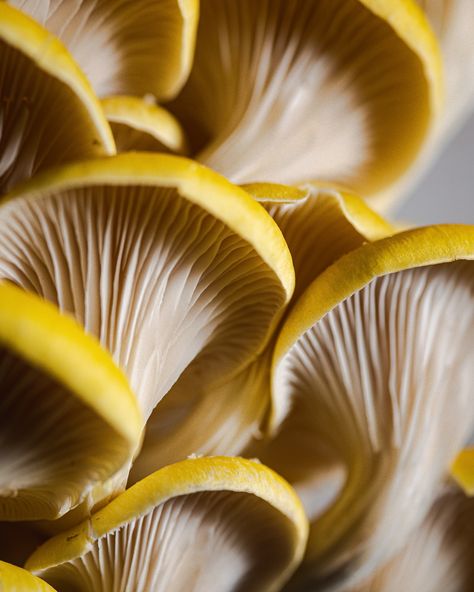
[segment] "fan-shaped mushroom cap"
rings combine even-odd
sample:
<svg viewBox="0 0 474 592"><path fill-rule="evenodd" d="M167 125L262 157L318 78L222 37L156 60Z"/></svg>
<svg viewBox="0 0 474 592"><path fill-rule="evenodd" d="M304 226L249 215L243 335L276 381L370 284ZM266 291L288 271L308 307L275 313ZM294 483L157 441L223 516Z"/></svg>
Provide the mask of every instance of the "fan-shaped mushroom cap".
<svg viewBox="0 0 474 592"><path fill-rule="evenodd" d="M151 591L197 592L256 591L279 590L297 566L303 554L307 536L307 521L297 496L284 480L261 464L238 458L213 457L189 459L154 473L119 496L85 523L48 541L34 553L27 563L28 568L43 577L64 592L72 590L124 591L146 592Z"/></svg>
<svg viewBox="0 0 474 592"><path fill-rule="evenodd" d="M355 581L364 577L404 545L409 534L421 523L435 495L436 487L474 427L470 374L474 359L471 338L474 327L474 262L474 227L442 226L409 231L363 246L340 259L319 276L301 296L286 321L277 341L273 365L273 427L280 425L293 407L302 419L299 440L288 443L293 464L286 469L280 466L283 475L295 472L299 457L306 461L306 480L318 471L339 467L340 474L332 473L321 483L333 482L329 505L320 517L313 517L305 565L301 577L313 580L329 575L351 573ZM319 481L313 485L313 498L318 496Z"/></svg>
<svg viewBox="0 0 474 592"><path fill-rule="evenodd" d="M172 389L169 396L155 411L147 428L143 446L132 470L132 481L139 479L162 466L182 459L191 453L206 454L241 454L254 436L261 439L261 425L270 400L270 373L273 339L262 355L237 375L218 384L181 380ZM272 184L257 184L244 188L260 201L278 224L290 249L296 273L295 296L301 293L320 272L336 259L366 241L382 237L393 232L393 228L375 213L359 198L346 191L320 184L308 186L303 189ZM249 454L260 457L263 451L259 445ZM183 409L188 409L186 421L183 421Z"/></svg>
<svg viewBox="0 0 474 592"><path fill-rule="evenodd" d="M372 578L356 589L347 587L347 592L397 592L404 590L415 590L419 592L474 592L474 565L472 559L472 551L474 544L474 499L466 497L459 492L448 491L437 501L423 524L412 535L409 542L402 552Z"/></svg>
<svg viewBox="0 0 474 592"><path fill-rule="evenodd" d="M153 99L124 96L107 97L101 101L102 106L113 133L118 152L136 151L167 152L182 154L187 152L187 142L182 128L178 121L169 112L155 104Z"/></svg>
<svg viewBox="0 0 474 592"><path fill-rule="evenodd" d="M194 63L187 84L170 107L183 122L197 158L237 183L268 181L293 184L316 179L345 183L365 195L379 190L392 182L406 169L417 153L439 105L441 92L440 63L436 42L419 8L410 0L276 0L202 0Z"/></svg>
<svg viewBox="0 0 474 592"><path fill-rule="evenodd" d="M179 91L188 74L192 61L199 8L199 0L88 0L8 0L12 4L29 14L57 36L68 48L91 82L97 95L102 96L121 94L142 95L151 92L159 99L170 98Z"/></svg>
<svg viewBox="0 0 474 592"><path fill-rule="evenodd" d="M36 577L26 570L2 561L0 560L0 588L2 592L56 592L47 583Z"/></svg>
<svg viewBox="0 0 474 592"><path fill-rule="evenodd" d="M62 44L50 33L27 16L16 10L4 2L0 2L0 95L2 102L0 120L0 196L16 183L49 166L79 159L114 153L115 148L111 132L99 104L86 79Z"/></svg>
<svg viewBox="0 0 474 592"><path fill-rule="evenodd" d="M265 208L279 226L291 253L295 270L295 288L292 299L293 304L313 280L327 267L344 254L358 247L365 242L371 242L394 233L394 227L367 206L362 199L349 190L319 182L313 182L299 188L263 183L244 186Z"/></svg>
<svg viewBox="0 0 474 592"><path fill-rule="evenodd" d="M2 384L0 402L0 454L2 469L0 473L0 520L54 519L79 504L95 486L110 478L129 462L138 445L142 424L136 401L120 371L116 368L108 354L71 319L58 313L52 305L14 286L4 283L0 287L0 379Z"/></svg>
<svg viewBox="0 0 474 592"><path fill-rule="evenodd" d="M48 299L75 316L88 332L97 336L129 378L146 418L185 371L187 384L214 383L238 372L263 350L293 289L294 277L290 254L279 229L267 213L245 192L211 171L191 161L173 156L135 153L71 166L45 175L12 194L12 199L0 208L0 276Z"/></svg>

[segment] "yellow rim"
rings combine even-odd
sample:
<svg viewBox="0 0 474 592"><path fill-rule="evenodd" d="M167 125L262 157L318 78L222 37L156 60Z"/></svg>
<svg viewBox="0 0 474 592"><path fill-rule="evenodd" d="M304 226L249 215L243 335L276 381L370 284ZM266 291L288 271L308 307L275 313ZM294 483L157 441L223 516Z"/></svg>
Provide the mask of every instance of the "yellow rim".
<svg viewBox="0 0 474 592"><path fill-rule="evenodd" d="M291 297L294 287L294 271L290 253L281 232L276 224L263 208L244 190L232 184L223 177L200 164L185 158L169 155L137 152L121 154L110 158L103 158L69 165L49 171L40 175L14 190L10 195L6 196L7 201L26 194L38 194L43 191L58 191L88 185L106 184L114 186L127 185L148 185L168 187L176 187L182 196L201 207L225 224L250 244L278 277L285 292L287 302Z"/></svg>
<svg viewBox="0 0 474 592"><path fill-rule="evenodd" d="M451 475L468 496L474 496L474 447L467 448L460 452L454 461L451 466Z"/></svg>
<svg viewBox="0 0 474 592"><path fill-rule="evenodd" d="M303 334L339 303L366 285L373 279L379 276L407 269L453 261L459 259L474 259L474 226L454 225L439 225L406 231L375 242L366 244L344 256L318 276L306 290L291 311L278 337L273 358L273 376L277 364L299 338ZM274 413L272 411L271 425L273 428Z"/></svg>
<svg viewBox="0 0 474 592"><path fill-rule="evenodd" d="M0 592L55 592L53 588L48 584L30 573L25 569L9 564L0 560Z"/></svg>
<svg viewBox="0 0 474 592"><path fill-rule="evenodd" d="M40 368L64 385L78 398L101 417L119 434L130 443L131 452L135 450L139 443L143 422L136 398L130 389L126 379L107 353L94 338L86 334L80 326L70 317L60 314L53 305L8 283L0 283L0 342L8 348L35 366Z"/></svg>
<svg viewBox="0 0 474 592"><path fill-rule="evenodd" d="M101 104L108 122L123 124L150 136L168 148L178 153L185 153L187 149L187 144L184 132L177 119L170 113L158 105L147 103L144 99L130 96L115 96L102 99Z"/></svg>
<svg viewBox="0 0 474 592"><path fill-rule="evenodd" d="M343 217L363 236L368 240L373 241L392 235L396 232L396 228L370 208L363 199L336 184L316 181L299 187L270 183L255 183L241 186L259 202L267 204L287 204L296 203L306 198L312 193L317 194L322 192L326 196L333 198Z"/></svg>
<svg viewBox="0 0 474 592"><path fill-rule="evenodd" d="M442 106L444 98L443 67L439 45L423 11L413 0L359 0L366 8L387 22L396 33L404 42L420 59L431 91L431 103L433 114L438 113Z"/></svg>
<svg viewBox="0 0 474 592"><path fill-rule="evenodd" d="M111 131L98 101L89 82L60 40L26 15L10 6L5 2L0 2L0 38L25 55L42 70L63 83L75 94L86 110L97 132L98 140L102 143L105 154L115 154L115 145Z"/></svg>
<svg viewBox="0 0 474 592"><path fill-rule="evenodd" d="M166 467L145 478L117 497L107 506L95 514L87 521L76 527L49 540L31 556L26 565L29 570L37 572L74 559L89 551L95 540L135 519L146 514L153 508L175 497L205 491L224 491L243 492L255 495L267 502L294 523L296 544L295 549L295 561L300 559L304 553L308 532L308 523L301 502L289 484L272 470L254 461L232 457L209 457L189 459Z"/></svg>

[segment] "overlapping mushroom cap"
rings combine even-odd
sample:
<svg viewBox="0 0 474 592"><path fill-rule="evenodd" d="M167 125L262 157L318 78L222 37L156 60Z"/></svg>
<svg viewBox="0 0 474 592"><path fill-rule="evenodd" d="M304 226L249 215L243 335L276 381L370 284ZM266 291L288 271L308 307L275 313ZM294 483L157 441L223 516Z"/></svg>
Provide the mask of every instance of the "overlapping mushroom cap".
<svg viewBox="0 0 474 592"><path fill-rule="evenodd" d="M275 334L263 353L237 375L211 384L203 378L179 381L173 388L168 398L156 409L147 428L143 447L133 467L132 478L135 482L165 464L179 460L191 453L208 454L241 454L253 438L261 434L263 421L270 399L270 368ZM366 241L386 236L394 231L392 227L366 206L362 200L348 192L322 184L307 185L304 189L272 184L257 184L244 187L261 202L279 226L290 250L295 268L295 298L326 267L337 258ZM178 409L186 407L193 409L184 422ZM251 451L250 456L260 456L261 449ZM284 314L288 314L288 305Z"/></svg>
<svg viewBox="0 0 474 592"><path fill-rule="evenodd" d="M297 496L284 480L263 465L243 459L216 457L190 459L167 467L149 476L122 494L83 524L48 541L34 553L27 563L27 567L63 592L74 590L155 592L172 590L179 592L271 591L279 590L297 566L304 551L307 535L307 521Z"/></svg>
<svg viewBox="0 0 474 592"><path fill-rule="evenodd" d="M293 184L315 179L343 182L365 195L377 191L396 179L414 158L439 106L440 94L439 60L436 43L418 7L412 1L320 0L304 1L202 0L195 57L190 76L182 91L170 107L183 122L196 158L239 183L267 181Z"/></svg>
<svg viewBox="0 0 474 592"><path fill-rule="evenodd" d="M149 97L116 96L105 98L101 102L104 113L111 127L118 152L139 151L161 152L183 154L187 153L187 142L184 131L178 121L169 112L155 104L153 98Z"/></svg>
<svg viewBox="0 0 474 592"><path fill-rule="evenodd" d="M453 458L470 436L474 425L469 375L474 355L470 343L474 322L473 276L474 234L472 227L442 226L406 232L363 246L347 255L321 274L300 298L281 331L274 355L272 425L281 425L280 439L284 437L287 422L288 463L281 461L278 469L302 492L312 525L306 557L299 581L318 581L331 589L366 576L405 543L412 530L421 523ZM319 493L327 495L324 508L312 506Z"/></svg>
<svg viewBox="0 0 474 592"><path fill-rule="evenodd" d="M90 81L96 94L101 97L112 95L143 95L151 92L157 99L171 98L179 90L187 76L191 65L194 47L194 40L199 8L198 0L122 0L43 0L7 0L13 5L31 16L61 40L71 53Z"/></svg>
<svg viewBox="0 0 474 592"><path fill-rule="evenodd" d="M63 45L52 35L33 20L4 2L0 3L0 195L4 194L15 184L52 165L80 159L115 153L113 138L97 99L93 93L89 83Z"/></svg>
<svg viewBox="0 0 474 592"><path fill-rule="evenodd" d="M139 442L142 424L135 398L121 372L115 367L107 353L72 320L60 314L48 303L9 284L1 283L0 288L0 374L2 396L0 402L0 520L54 519L73 508L130 462Z"/></svg>
<svg viewBox="0 0 474 592"><path fill-rule="evenodd" d="M289 252L278 228L269 215L246 193L200 165L177 157L140 154L130 154L71 166L48 174L19 189L0 209L0 277L53 302L62 310L75 316L88 332L98 337L127 375L146 419L179 378L191 387L184 400L176 399L172 391L164 402L165 409L173 408L172 414L156 413L157 429L163 434L188 419L194 410L194 389L226 379L245 367L263 350L293 289L294 276Z"/></svg>

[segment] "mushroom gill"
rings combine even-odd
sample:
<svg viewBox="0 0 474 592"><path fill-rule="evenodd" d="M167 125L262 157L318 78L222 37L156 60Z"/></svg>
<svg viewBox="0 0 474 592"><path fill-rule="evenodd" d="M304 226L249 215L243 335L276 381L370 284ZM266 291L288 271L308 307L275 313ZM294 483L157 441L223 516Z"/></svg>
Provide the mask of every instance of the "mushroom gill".
<svg viewBox="0 0 474 592"><path fill-rule="evenodd" d="M114 153L115 148L111 132L99 104L86 79L62 44L46 30L30 18L10 6L5 2L0 2L0 196L4 194L14 185L30 177L35 173L55 164Z"/></svg>
<svg viewBox="0 0 474 592"><path fill-rule="evenodd" d="M142 425L135 398L129 389L124 377L115 366L108 354L71 319L62 315L50 304L7 283L0 283L0 456L1 460L0 483L0 521L55 519L77 506L106 481L128 465L138 446Z"/></svg>
<svg viewBox="0 0 474 592"><path fill-rule="evenodd" d="M202 0L193 67L186 85L169 107L183 123L196 158L238 183L265 181L293 184L317 179L344 183L365 195L379 190L396 179L408 166L418 152L438 105L441 86L436 42L420 10L411 1L329 0Z"/></svg>
<svg viewBox="0 0 474 592"><path fill-rule="evenodd" d="M122 494L83 524L48 541L34 553L27 563L27 567L63 592L126 592L173 591L177 592L278 591L298 564L304 551L307 533L307 522L299 500L287 483L264 466L251 461L235 458L214 457L190 459L167 467L147 477Z"/></svg>
<svg viewBox="0 0 474 592"><path fill-rule="evenodd" d="M155 406L160 429L166 430L166 422L160 423L160 401L164 398L165 409L175 406L174 421L186 422L198 384L217 384L242 370L263 350L293 289L294 278L290 255L277 226L263 208L246 193L204 167L180 157L136 153L82 163L52 172L18 190L0 209L0 277L53 302L63 311L72 314L88 332L96 336L127 375L145 417L149 417ZM176 398L170 389L179 379L183 381L183 399ZM188 448L184 456L195 451ZM153 428L153 416L148 424Z"/></svg>
<svg viewBox="0 0 474 592"><path fill-rule="evenodd" d="M312 523L305 563L296 581L330 590L359 583L404 545L415 528L421 524L452 461L472 433L474 422L469 373L474 361L470 337L474 328L474 277L473 273L474 235L471 227L445 226L410 231L363 246L337 261L317 278L303 294L285 322L277 342L273 365L273 401L272 428L279 428L280 445L288 444L287 460L280 459L278 469L302 494ZM318 500L321 485L326 498L323 509ZM298 439L293 437L298 424Z"/></svg>
<svg viewBox="0 0 474 592"><path fill-rule="evenodd" d="M236 375L211 384L202 379L181 380L171 389L170 394L155 411L146 430L143 446L132 468L132 481L142 478L165 464L178 461L191 452L204 455L225 454L242 454L252 440L261 440L264 430L262 425L270 400L270 370L274 336L264 352L242 371ZM318 274L340 256L368 241L390 234L394 229L369 208L361 199L350 193L320 184L307 185L304 189L272 184L258 184L245 187L267 210L279 226L292 255L296 280L293 300L287 306L283 315L288 314L294 300ZM265 447L257 443L244 453L262 458ZM265 456L267 464L276 460Z"/></svg>
<svg viewBox="0 0 474 592"><path fill-rule="evenodd" d="M413 533L408 543L399 554L368 581L356 589L350 588L351 592L396 592L413 589L419 592L474 592L474 569L472 559L472 550L474 543L474 500L464 496L461 492L447 489L434 504L423 524Z"/></svg>
<svg viewBox="0 0 474 592"><path fill-rule="evenodd" d="M186 79L192 60L199 5L198 0L89 0L9 0L9 2L38 21L60 39L69 50L90 81L97 95L101 97L120 94L140 96L150 92L159 99L169 99L177 93Z"/></svg>

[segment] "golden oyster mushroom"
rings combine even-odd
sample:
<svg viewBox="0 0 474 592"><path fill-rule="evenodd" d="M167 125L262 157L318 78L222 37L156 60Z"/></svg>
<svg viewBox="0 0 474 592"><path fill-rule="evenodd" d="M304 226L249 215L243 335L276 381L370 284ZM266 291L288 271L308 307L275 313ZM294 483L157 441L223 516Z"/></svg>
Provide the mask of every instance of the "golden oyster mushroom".
<svg viewBox="0 0 474 592"><path fill-rule="evenodd" d="M108 354L71 319L59 313L51 304L8 283L0 283L0 377L1 385L0 408L0 521L55 519L76 506L129 463L138 446L143 423L135 400L122 373L116 368Z"/></svg>
<svg viewBox="0 0 474 592"><path fill-rule="evenodd" d="M409 165L419 150L439 106L441 93L440 60L436 42L421 11L412 0L202 0L194 63L188 81L170 108L183 123L196 158L240 184L261 181L296 184L316 179L345 183L364 195L369 195L392 183Z"/></svg>
<svg viewBox="0 0 474 592"><path fill-rule="evenodd" d="M276 345L273 366L273 412L270 423L284 434L286 418L296 413L300 419L300 438L293 441L291 430L286 440L291 462L278 468L306 498L311 527L305 562L297 581L333 590L362 581L401 548L424 518L452 461L472 433L473 423L470 373L474 360L471 338L474 324L474 226L438 226L409 231L363 246L340 259L319 276L301 296L283 326ZM322 513L319 506L311 515L311 504L322 492L327 495ZM294 477L300 458L307 463L297 481ZM326 479L317 479L318 474L326 472Z"/></svg>
<svg viewBox="0 0 474 592"><path fill-rule="evenodd" d="M142 478L159 467L184 458L191 452L202 454L242 454L253 437L262 438L262 421L270 401L270 370L274 337L264 351L251 365L229 380L226 376L218 383L210 384L202 380L179 381L173 388L170 394L156 410L147 428L143 446L132 470L132 481ZM321 183L302 188L288 187L272 184L258 184L244 187L256 199L260 201L278 224L289 247L294 264L296 281L293 301L321 271L342 255L366 242L393 233L393 228L365 205L362 200L350 193ZM264 446L252 446L249 456L263 457ZM179 412L186 405L193 407L185 422ZM265 456L265 462L276 460Z"/></svg>
<svg viewBox="0 0 474 592"><path fill-rule="evenodd" d="M115 148L111 132L98 102L88 82L65 48L56 38L30 18L5 3L0 1L0 109L0 195L6 193L13 185L54 164L59 164L74 160L114 153Z"/></svg>
<svg viewBox="0 0 474 592"><path fill-rule="evenodd" d="M271 470L258 463L238 458L215 457L189 459L162 469L139 482L81 525L48 541L34 553L27 563L27 567L63 592L77 591L114 592L158 592L162 591L185 592L278 591L300 562L307 539L307 521L300 502L291 487Z"/></svg>
<svg viewBox="0 0 474 592"><path fill-rule="evenodd" d="M53 588L39 578L34 576L26 570L2 561L0 559L0 588L1 592L55 592Z"/></svg>
<svg viewBox="0 0 474 592"><path fill-rule="evenodd" d="M186 79L191 66L199 8L198 0L92 0L76 0L72 3L68 0L7 0L12 4L38 21L60 39L69 50L90 81L97 95L101 97L112 95L143 95L150 92L159 99L169 99L178 92Z"/></svg>
<svg viewBox="0 0 474 592"><path fill-rule="evenodd" d="M118 152L140 151L161 152L183 154L187 153L187 141L183 130L176 118L163 108L158 106L151 97L142 98L127 96L106 97L101 102L104 113L111 127Z"/></svg>
<svg viewBox="0 0 474 592"><path fill-rule="evenodd" d="M425 521L412 535L408 543L401 553L385 566L371 579L356 588L346 589L351 592L400 592L400 590L415 590L419 592L474 592L474 569L472 559L472 551L474 544L474 499L466 497L459 492L448 490L437 500Z"/></svg>
<svg viewBox="0 0 474 592"><path fill-rule="evenodd" d="M146 419L157 406L156 415L150 420L151 430L156 417L160 430L168 431L167 421L161 422L159 409L171 398L170 405L174 405L173 426L186 422L193 413L194 393L198 384L213 384L239 372L264 349L293 290L294 276L290 253L276 224L260 205L245 192L206 168L186 159L173 156L135 153L74 165L47 174L18 189L0 209L0 276L55 303L60 309L75 316L88 332L96 335L128 377ZM179 379L190 387L183 400L175 400L173 392L166 394ZM224 398L215 401L216 409L228 406ZM195 451L188 447L184 456Z"/></svg>

